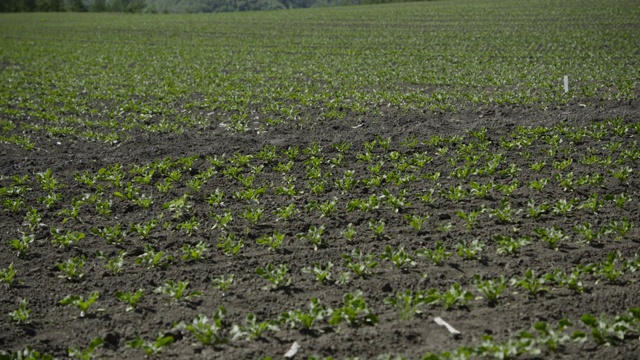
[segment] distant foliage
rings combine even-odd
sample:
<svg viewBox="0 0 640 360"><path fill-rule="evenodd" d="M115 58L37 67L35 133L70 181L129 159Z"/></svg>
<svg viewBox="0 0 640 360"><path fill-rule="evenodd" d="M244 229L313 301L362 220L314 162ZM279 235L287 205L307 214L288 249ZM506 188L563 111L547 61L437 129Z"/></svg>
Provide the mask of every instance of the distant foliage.
<svg viewBox="0 0 640 360"><path fill-rule="evenodd" d="M431 0L1 0L0 5L0 12L59 12L63 11L80 12L89 11L96 12L169 13L191 13L224 12L289 9L334 6L392 3L415 1L433 1Z"/></svg>

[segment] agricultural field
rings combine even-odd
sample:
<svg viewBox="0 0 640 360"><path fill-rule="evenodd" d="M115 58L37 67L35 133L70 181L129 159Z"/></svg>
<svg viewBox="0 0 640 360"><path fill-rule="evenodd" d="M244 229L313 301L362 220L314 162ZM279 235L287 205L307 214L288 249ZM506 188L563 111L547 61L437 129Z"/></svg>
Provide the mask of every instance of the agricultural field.
<svg viewBox="0 0 640 360"><path fill-rule="evenodd" d="M351 359L586 358L636 359L640 349L640 146L640 8L637 1L475 1L464 0L287 11L206 15L1 14L0 24L0 359L123 358Z"/></svg>

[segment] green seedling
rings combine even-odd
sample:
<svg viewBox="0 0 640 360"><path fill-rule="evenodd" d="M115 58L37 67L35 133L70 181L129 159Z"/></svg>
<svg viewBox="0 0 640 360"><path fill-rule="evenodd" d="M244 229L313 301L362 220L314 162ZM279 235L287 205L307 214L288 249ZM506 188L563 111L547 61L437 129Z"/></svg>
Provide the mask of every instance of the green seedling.
<svg viewBox="0 0 640 360"><path fill-rule="evenodd" d="M179 224L176 227L177 230L183 230L187 235L188 236L193 236L194 234L198 229L199 224L198 220L196 216L192 216L190 219Z"/></svg>
<svg viewBox="0 0 640 360"><path fill-rule="evenodd" d="M403 246L399 246L401 247L394 251L389 245L387 245L383 254L380 255L380 258L389 261L393 263L396 268L406 270L407 267L414 266L417 264L410 255L405 251Z"/></svg>
<svg viewBox="0 0 640 360"><path fill-rule="evenodd" d="M379 221L369 220L368 223L369 227L373 232L372 238L377 239L382 239L384 236L385 223L383 219L377 220Z"/></svg>
<svg viewBox="0 0 640 360"><path fill-rule="evenodd" d="M126 292L116 291L113 295L121 301L127 304L125 311L129 312L135 309L139 301L144 295L144 289L139 289L134 292Z"/></svg>
<svg viewBox="0 0 640 360"><path fill-rule="evenodd" d="M389 297L384 300L384 303L393 307L396 311L400 320L411 320L416 315L421 313L419 307L428 303L428 299L423 291L418 291L414 294L412 290L406 290L403 292L397 292L395 296Z"/></svg>
<svg viewBox="0 0 640 360"><path fill-rule="evenodd" d="M57 268L64 273L64 277L65 277L70 281L76 281L83 277L84 274L82 272L84 264L86 259L85 256L80 257L74 257L69 259L62 263L56 264Z"/></svg>
<svg viewBox="0 0 640 360"><path fill-rule="evenodd" d="M14 270L13 262L7 267L9 268L4 268L0 269L0 281L4 282L9 288L12 284L17 271Z"/></svg>
<svg viewBox="0 0 640 360"><path fill-rule="evenodd" d="M108 244L113 245L118 245L123 243L125 234L121 229L121 225L119 224L113 226L106 226L102 228L94 228L96 227L91 228L91 232L95 235L100 237L104 239Z"/></svg>
<svg viewBox="0 0 640 360"><path fill-rule="evenodd" d="M591 244L596 241L598 240L600 233L596 230L593 227L590 223L585 223L583 224L575 225L574 230L577 232L584 238L584 240L587 244Z"/></svg>
<svg viewBox="0 0 640 360"><path fill-rule="evenodd" d="M323 266L323 265L316 263L311 267L306 267L302 269L303 273L313 274L317 282L321 284L326 284L332 280L331 275L331 268L333 267L333 263L329 262Z"/></svg>
<svg viewBox="0 0 640 360"><path fill-rule="evenodd" d="M236 240L235 234L229 233L222 233L218 241L217 248L221 250L226 256L233 256L239 253L244 246L244 240L240 239L241 240Z"/></svg>
<svg viewBox="0 0 640 360"><path fill-rule="evenodd" d="M199 241L196 245L184 244L181 250L183 254L181 258L183 261L192 262L200 260L203 258L204 254L208 249L208 245L202 241Z"/></svg>
<svg viewBox="0 0 640 360"><path fill-rule="evenodd" d="M35 238L35 234L28 235L23 232L21 238L17 239L9 240L9 244L12 248L18 252L18 258L25 258L30 245L34 242Z"/></svg>
<svg viewBox="0 0 640 360"><path fill-rule="evenodd" d="M549 247L553 249L558 250L559 244L560 243L568 240L568 236L566 236L556 225L552 228L537 228L533 230Z"/></svg>
<svg viewBox="0 0 640 360"><path fill-rule="evenodd" d="M248 205L242 215L243 218L247 220L250 224L255 225L260 221L263 215L264 210L261 208L251 208Z"/></svg>
<svg viewBox="0 0 640 360"><path fill-rule="evenodd" d="M165 347L171 344L175 341L174 337L170 335L164 335L163 333L159 333L154 341L146 341L140 337L137 337L132 340L126 342L126 346L136 349L142 349L145 353L147 357L159 355Z"/></svg>
<svg viewBox="0 0 640 360"><path fill-rule="evenodd" d="M378 261L375 261L376 256L372 254L365 255L358 249L353 249L351 254L347 254L343 253L342 256L346 266L348 268L357 276L365 278L374 274L373 271L378 265Z"/></svg>
<svg viewBox="0 0 640 360"><path fill-rule="evenodd" d="M22 299L20 302L19 308L9 313L8 315L10 319L20 325L26 324L30 323L30 318L31 310L27 308L29 302L25 299Z"/></svg>
<svg viewBox="0 0 640 360"><path fill-rule="evenodd" d="M351 223L349 223L346 230L342 232L342 235L344 235L348 243L349 242L353 242L357 232L354 225Z"/></svg>
<svg viewBox="0 0 640 360"><path fill-rule="evenodd" d="M476 255L484 249L485 244L481 242L477 238L470 242L467 242L460 240L456 247L458 255L462 258L466 260L472 260L476 258Z"/></svg>
<svg viewBox="0 0 640 360"><path fill-rule="evenodd" d="M212 280L212 285L224 293L230 289L234 281L234 276L235 275L231 274L229 276L221 275L217 277Z"/></svg>
<svg viewBox="0 0 640 360"><path fill-rule="evenodd" d="M288 275L289 269L289 264L283 264L276 266L270 263L264 268L257 267L256 273L261 277L271 283L270 289L275 290L288 287L291 283L291 279ZM267 286L266 289L269 289Z"/></svg>
<svg viewBox="0 0 640 360"><path fill-rule="evenodd" d="M138 256L135 261L137 264L145 266L148 268L157 268L166 269L173 260L172 256L165 255L165 253L161 251L157 253L154 248L150 244L146 244L144 249L145 251L143 254Z"/></svg>
<svg viewBox="0 0 640 360"><path fill-rule="evenodd" d="M335 309L330 313L329 324L333 325L337 325L344 321L346 321L351 327L357 327L364 324L369 325L374 325L378 323L378 318L376 314L369 310L368 306L362 297L362 291L356 291L355 294L347 293L343 295L343 306Z"/></svg>
<svg viewBox="0 0 640 360"><path fill-rule="evenodd" d="M278 250L284 240L284 234L280 233L276 230L274 230L273 234L269 236L265 235L257 239L256 243L267 246L269 251L273 251L274 252Z"/></svg>
<svg viewBox="0 0 640 360"><path fill-rule="evenodd" d="M466 228L468 231L472 229L475 224L477 223L478 217L478 216L484 212L483 208L480 209L469 213L468 214L461 210L458 210L455 214L466 222Z"/></svg>
<svg viewBox="0 0 640 360"><path fill-rule="evenodd" d="M78 242L84 238L85 234L81 232L72 231L68 230L64 233L60 229L52 228L50 230L51 235L53 236L52 243L57 245L61 248L66 247Z"/></svg>
<svg viewBox="0 0 640 360"><path fill-rule="evenodd" d="M277 219L276 221L282 220L286 221L292 218L295 213L295 205L296 204L292 203L288 205L289 206L279 208L274 211L275 216L276 215Z"/></svg>
<svg viewBox="0 0 640 360"><path fill-rule="evenodd" d="M484 295L484 296L488 301L490 306L495 306L497 303L499 298L506 289L507 283L503 275L493 280L485 280L480 276L476 274L474 277L474 284L477 290Z"/></svg>
<svg viewBox="0 0 640 360"><path fill-rule="evenodd" d="M311 226L306 233L300 233L296 235L298 239L302 239L307 240L313 244L314 250L318 250L318 248L326 246L325 242L322 238L322 234L324 230L324 225L317 228L315 226Z"/></svg>
<svg viewBox="0 0 640 360"><path fill-rule="evenodd" d="M232 338L234 340L241 338L246 338L249 340L255 340L264 338L267 331L275 332L279 331L279 327L275 321L265 321L259 322L254 314L249 313L245 321L246 325L242 326L234 325L231 330Z"/></svg>
<svg viewBox="0 0 640 360"><path fill-rule="evenodd" d="M84 297L77 295L69 295L67 296L59 302L62 305L69 306L73 306L77 307L80 311L80 317L84 317L89 309L95 302L100 296L99 292L95 291L90 293L89 297L85 302Z"/></svg>
<svg viewBox="0 0 640 360"><path fill-rule="evenodd" d="M495 235L494 240L498 243L497 252L499 254L505 254L512 255L516 254L519 249L523 246L530 245L531 243L530 237L527 236L519 238L513 238L509 236Z"/></svg>
<svg viewBox="0 0 640 360"><path fill-rule="evenodd" d="M291 328L299 328L305 331L310 331L315 323L324 319L330 312L321 304L317 298L312 298L310 303L306 312L297 309L281 314L279 320Z"/></svg>
<svg viewBox="0 0 640 360"><path fill-rule="evenodd" d="M437 241L433 249L427 249L425 248L416 250L416 255L424 257L432 261L436 265L441 265L448 258L452 256L452 253L447 251L446 247L441 241Z"/></svg>
<svg viewBox="0 0 640 360"><path fill-rule="evenodd" d="M197 314L193 321L189 325L181 324L177 327L186 329L203 345L210 345L215 346L227 343L228 339L222 334L223 324L223 320L227 310L221 305L210 320L207 316L201 314Z"/></svg>
<svg viewBox="0 0 640 360"><path fill-rule="evenodd" d="M68 347L68 353L69 357L76 358L82 360L88 360L92 359L96 356L95 351L105 343L105 340L101 338L96 338L90 342L88 348L84 349L73 347Z"/></svg>
<svg viewBox="0 0 640 360"><path fill-rule="evenodd" d="M225 193L217 187L213 193L212 193L205 199L209 205L216 207L220 207L224 205L223 198L224 200Z"/></svg>
<svg viewBox="0 0 640 360"><path fill-rule="evenodd" d="M150 221L145 223L136 224L132 224L130 227L130 231L133 232L137 233L143 240L146 240L149 236L153 230L158 224L158 219L154 219Z"/></svg>
<svg viewBox="0 0 640 360"><path fill-rule="evenodd" d="M183 300L189 300L195 297L201 296L201 292L197 291L189 291L189 281L177 281L167 280L165 284L155 289L154 292L161 294L167 295L170 297L169 301L179 302Z"/></svg>
<svg viewBox="0 0 640 360"><path fill-rule="evenodd" d="M97 257L106 260L106 269L114 275L119 275L122 271L124 263L124 257L127 253L122 249L119 254L111 258L107 258L102 251L98 251L96 254Z"/></svg>

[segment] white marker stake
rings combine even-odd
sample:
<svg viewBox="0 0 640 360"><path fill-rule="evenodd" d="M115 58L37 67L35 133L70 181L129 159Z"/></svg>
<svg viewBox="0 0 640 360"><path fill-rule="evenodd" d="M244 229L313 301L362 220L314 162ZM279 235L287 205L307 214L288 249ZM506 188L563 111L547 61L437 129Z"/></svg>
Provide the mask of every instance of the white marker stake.
<svg viewBox="0 0 640 360"><path fill-rule="evenodd" d="M445 326L449 332L455 336L459 336L461 333L441 318L439 317L435 317L434 320L438 325Z"/></svg>
<svg viewBox="0 0 640 360"><path fill-rule="evenodd" d="M569 90L568 80L568 76L566 74L564 77L564 91L566 94Z"/></svg>

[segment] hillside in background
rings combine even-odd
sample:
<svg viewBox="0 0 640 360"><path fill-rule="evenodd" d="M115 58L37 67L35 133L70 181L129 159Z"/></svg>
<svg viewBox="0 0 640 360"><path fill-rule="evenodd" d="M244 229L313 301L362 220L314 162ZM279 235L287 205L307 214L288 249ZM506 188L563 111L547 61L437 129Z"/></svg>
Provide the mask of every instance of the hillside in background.
<svg viewBox="0 0 640 360"><path fill-rule="evenodd" d="M274 10L334 6L410 2L406 0L2 0L0 4L0 12L59 12L63 11L82 12L86 11L99 12L109 12L186 13L229 12L239 11Z"/></svg>

